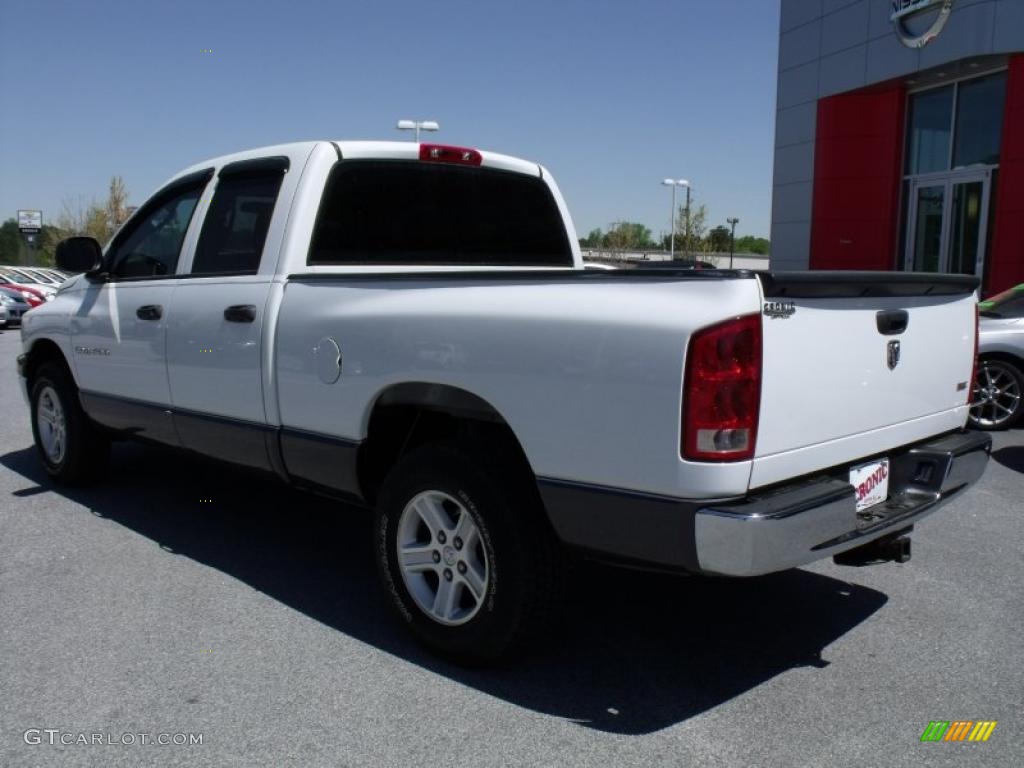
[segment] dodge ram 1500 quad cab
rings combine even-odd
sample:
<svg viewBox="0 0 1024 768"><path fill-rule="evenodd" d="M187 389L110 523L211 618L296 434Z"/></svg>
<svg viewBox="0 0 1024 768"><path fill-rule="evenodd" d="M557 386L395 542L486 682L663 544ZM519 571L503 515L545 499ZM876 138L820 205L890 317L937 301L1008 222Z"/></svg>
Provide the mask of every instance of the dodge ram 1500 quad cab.
<svg viewBox="0 0 1024 768"><path fill-rule="evenodd" d="M964 431L977 342L975 277L902 273L794 273L709 270L585 270L567 208L549 171L535 163L474 149L415 143L318 141L253 150L200 163L174 176L138 209L105 248L85 237L62 242L57 265L83 274L63 284L53 300L25 315L20 366L40 459L57 482L81 482L97 476L113 436L141 438L275 474L288 483L364 504L375 511L375 551L383 584L399 616L431 647L463 659L494 659L541 625L563 562L570 551L632 565L697 574L755 576L834 556L847 562L908 558L910 527L980 478L991 450L988 436Z"/></svg>

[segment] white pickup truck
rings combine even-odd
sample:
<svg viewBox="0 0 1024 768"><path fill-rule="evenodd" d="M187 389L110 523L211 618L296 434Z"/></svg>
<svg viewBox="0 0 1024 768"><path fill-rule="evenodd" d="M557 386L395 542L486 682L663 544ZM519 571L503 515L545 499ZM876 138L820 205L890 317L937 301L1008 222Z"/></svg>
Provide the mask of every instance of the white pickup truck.
<svg viewBox="0 0 1024 768"><path fill-rule="evenodd" d="M433 648L460 658L492 659L544 626L563 564L573 552L630 565L695 574L755 576L833 556L850 563L908 558L910 526L979 479L988 461L990 438L964 430L977 341L975 278L949 275L584 269L567 208L549 171L535 163L472 149L413 143L323 141L270 147L206 161L177 174L132 216L104 251L90 238L72 238L59 246L58 266L83 274L62 285L55 299L25 315L20 366L41 461L58 482L83 482L100 473L112 437L137 437L277 474L285 482L373 507L376 555L384 585L400 616Z"/></svg>

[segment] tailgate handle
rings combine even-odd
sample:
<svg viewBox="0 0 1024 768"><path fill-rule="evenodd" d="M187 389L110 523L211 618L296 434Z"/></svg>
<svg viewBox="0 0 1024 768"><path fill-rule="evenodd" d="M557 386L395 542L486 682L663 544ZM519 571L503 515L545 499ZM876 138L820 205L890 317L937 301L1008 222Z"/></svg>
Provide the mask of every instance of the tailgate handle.
<svg viewBox="0 0 1024 768"><path fill-rule="evenodd" d="M907 329L909 322L909 313L905 310L888 310L877 312L876 317L877 328L879 333L885 335L895 335L903 333Z"/></svg>

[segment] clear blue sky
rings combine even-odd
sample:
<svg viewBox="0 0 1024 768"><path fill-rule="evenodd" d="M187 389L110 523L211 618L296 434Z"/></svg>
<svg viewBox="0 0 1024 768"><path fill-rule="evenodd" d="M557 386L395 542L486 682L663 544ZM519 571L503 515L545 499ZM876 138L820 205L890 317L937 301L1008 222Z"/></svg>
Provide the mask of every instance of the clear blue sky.
<svg viewBox="0 0 1024 768"><path fill-rule="evenodd" d="M778 22L777 0L557 0L393 1L379 0L199 2L56 2L0 0L0 89L0 219L13 217L17 208L40 208L51 222L65 199L103 197L110 175L123 175L135 205L181 168L211 156L267 144L314 138L403 138L393 127L398 118L438 119L438 141L496 150L543 162L557 175L581 235L615 220L641 221L658 234L668 229L670 191L659 184L664 176L689 177L700 200L708 204L711 225L739 216L738 234L769 235Z"/></svg>

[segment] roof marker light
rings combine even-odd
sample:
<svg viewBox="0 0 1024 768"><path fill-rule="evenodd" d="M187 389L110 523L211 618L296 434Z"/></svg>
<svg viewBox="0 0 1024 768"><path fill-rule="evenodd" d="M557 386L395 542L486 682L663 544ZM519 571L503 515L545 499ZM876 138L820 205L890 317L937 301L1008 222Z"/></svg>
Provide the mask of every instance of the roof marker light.
<svg viewBox="0 0 1024 768"><path fill-rule="evenodd" d="M482 155L476 150L467 148L432 144L420 144L419 158L421 161L438 162L477 166L482 165Z"/></svg>

